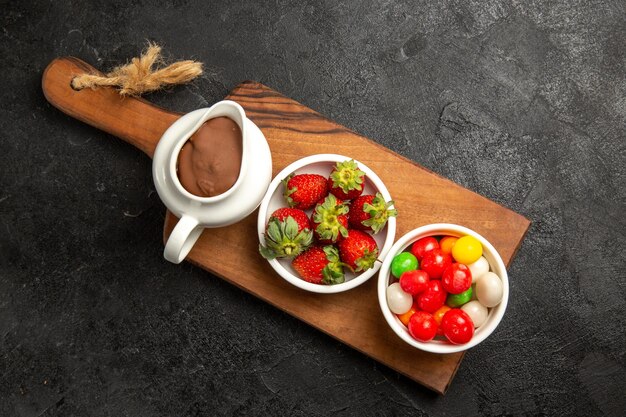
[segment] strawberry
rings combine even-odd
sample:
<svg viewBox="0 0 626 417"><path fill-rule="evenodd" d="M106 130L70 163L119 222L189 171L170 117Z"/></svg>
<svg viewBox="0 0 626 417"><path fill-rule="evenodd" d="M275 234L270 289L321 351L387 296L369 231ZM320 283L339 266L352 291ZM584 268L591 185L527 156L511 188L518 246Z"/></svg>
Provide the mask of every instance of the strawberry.
<svg viewBox="0 0 626 417"><path fill-rule="evenodd" d="M307 215L303 210L292 208L279 208L273 212L270 216L270 220L277 219L282 222L288 217L290 216L294 218L298 225L298 231L301 231L305 229L312 229Z"/></svg>
<svg viewBox="0 0 626 417"><path fill-rule="evenodd" d="M285 189L284 196L287 202L290 207L305 210L311 207L328 194L328 184L323 176L316 174L301 174L295 175L291 175L282 180Z"/></svg>
<svg viewBox="0 0 626 417"><path fill-rule="evenodd" d="M293 267L303 280L316 284L338 284L344 282L343 263L340 262L339 255L336 248L332 246L327 246L323 247L317 246L313 246L305 252L297 256L292 262Z"/></svg>
<svg viewBox="0 0 626 417"><path fill-rule="evenodd" d="M347 228L348 224L348 206L331 194L330 194L322 201L318 202L311 216L311 222L313 226L314 234L320 244L331 244L336 242L342 238L347 236L348 232Z"/></svg>
<svg viewBox="0 0 626 417"><path fill-rule="evenodd" d="M268 222L264 236L265 238L265 245L259 244L259 251L262 256L267 259L271 259L288 257L292 258L298 255L307 249L312 244L313 234L310 229L310 225L308 217L302 210L287 208L281 208L272 213Z"/></svg>
<svg viewBox="0 0 626 417"><path fill-rule="evenodd" d="M372 236L367 233L357 230L348 230L348 236L338 243L339 251L341 260L347 264L354 272L360 272L372 268L378 255L378 248L376 242Z"/></svg>
<svg viewBox="0 0 626 417"><path fill-rule="evenodd" d="M335 167L328 178L328 187L333 195L342 200L351 200L361 195L363 191L365 173L358 168L358 166L354 160L348 160L341 162L337 162Z"/></svg>
<svg viewBox="0 0 626 417"><path fill-rule="evenodd" d="M349 217L349 221L351 228L366 231L370 231L375 234L381 231L387 223L388 218L397 215L397 210L390 208L394 203L392 201L386 202L380 192L375 195L362 195L353 200L350 206Z"/></svg>

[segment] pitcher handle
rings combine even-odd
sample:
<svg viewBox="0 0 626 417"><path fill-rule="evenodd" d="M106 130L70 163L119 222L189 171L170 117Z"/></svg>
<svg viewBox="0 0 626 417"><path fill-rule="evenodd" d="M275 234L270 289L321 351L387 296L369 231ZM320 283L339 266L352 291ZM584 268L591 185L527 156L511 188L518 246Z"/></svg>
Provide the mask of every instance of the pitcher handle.
<svg viewBox="0 0 626 417"><path fill-rule="evenodd" d="M193 246L203 231L203 228L199 226L198 220L187 215L183 215L178 222L168 238L164 251L164 258L168 261L177 264L181 263L183 259L187 256Z"/></svg>

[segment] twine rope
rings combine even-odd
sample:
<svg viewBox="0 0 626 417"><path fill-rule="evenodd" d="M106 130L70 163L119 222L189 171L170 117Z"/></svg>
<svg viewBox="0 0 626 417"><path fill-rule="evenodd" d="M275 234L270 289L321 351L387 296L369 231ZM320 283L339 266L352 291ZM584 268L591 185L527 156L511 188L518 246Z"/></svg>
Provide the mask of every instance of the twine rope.
<svg viewBox="0 0 626 417"><path fill-rule="evenodd" d="M130 63L115 68L106 75L81 74L72 79L71 86L76 90L87 88L95 89L99 87L117 87L121 96L137 96L149 92L158 90L166 86L188 83L203 73L202 63L190 60L179 61L162 68L154 69L155 64L162 65L161 47L151 42L139 58L133 58Z"/></svg>

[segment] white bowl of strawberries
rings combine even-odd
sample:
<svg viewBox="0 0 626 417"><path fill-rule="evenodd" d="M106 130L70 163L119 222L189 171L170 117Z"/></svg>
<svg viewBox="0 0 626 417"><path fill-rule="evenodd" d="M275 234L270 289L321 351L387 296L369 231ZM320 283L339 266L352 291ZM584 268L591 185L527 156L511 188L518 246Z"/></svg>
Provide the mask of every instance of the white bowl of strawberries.
<svg viewBox="0 0 626 417"><path fill-rule="evenodd" d="M410 231L395 243L380 269L378 285L378 295L380 307L387 322L394 332L408 344L425 351L444 354L467 350L485 340L498 326L507 307L509 292L508 276L504 262L494 247L482 236L469 228L452 224L430 224Z"/></svg>
<svg viewBox="0 0 626 417"><path fill-rule="evenodd" d="M389 192L379 177L363 163L342 155L330 154L316 154L295 161L280 172L271 182L259 208L258 220L259 252L282 278L301 289L318 293L335 293L349 290L365 282L375 274L393 244L396 228L396 213Z"/></svg>

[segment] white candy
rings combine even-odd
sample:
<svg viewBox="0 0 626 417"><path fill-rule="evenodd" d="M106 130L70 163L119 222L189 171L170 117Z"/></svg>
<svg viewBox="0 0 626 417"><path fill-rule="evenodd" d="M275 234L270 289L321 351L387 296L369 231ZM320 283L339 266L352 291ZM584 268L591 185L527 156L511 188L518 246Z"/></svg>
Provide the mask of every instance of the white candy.
<svg viewBox="0 0 626 417"><path fill-rule="evenodd" d="M470 270L472 277L472 283L476 283L479 278L486 273L489 272L490 266L488 262L484 256L481 256L477 261L471 264L467 265Z"/></svg>
<svg viewBox="0 0 626 417"><path fill-rule="evenodd" d="M488 316L488 309L479 302L477 301L470 301L461 307L462 310L469 315L472 320L474 324L475 328L477 328L484 324Z"/></svg>
<svg viewBox="0 0 626 417"><path fill-rule="evenodd" d="M493 307L499 304L502 298L503 290L502 282L498 276L492 272L488 272L478 279L476 285L476 295L479 302L486 307Z"/></svg>
<svg viewBox="0 0 626 417"><path fill-rule="evenodd" d="M390 285L387 289L386 293L388 305L391 311L396 314L403 314L409 311L413 303L413 297L407 293L403 290L398 282L397 282Z"/></svg>

